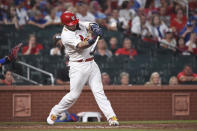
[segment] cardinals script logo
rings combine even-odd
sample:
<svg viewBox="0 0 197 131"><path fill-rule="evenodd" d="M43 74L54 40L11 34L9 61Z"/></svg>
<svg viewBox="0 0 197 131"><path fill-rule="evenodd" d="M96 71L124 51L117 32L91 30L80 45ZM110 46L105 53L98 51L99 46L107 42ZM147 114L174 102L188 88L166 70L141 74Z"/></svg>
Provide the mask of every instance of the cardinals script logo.
<svg viewBox="0 0 197 131"><path fill-rule="evenodd" d="M71 18L74 22L75 18L73 15Z"/></svg>

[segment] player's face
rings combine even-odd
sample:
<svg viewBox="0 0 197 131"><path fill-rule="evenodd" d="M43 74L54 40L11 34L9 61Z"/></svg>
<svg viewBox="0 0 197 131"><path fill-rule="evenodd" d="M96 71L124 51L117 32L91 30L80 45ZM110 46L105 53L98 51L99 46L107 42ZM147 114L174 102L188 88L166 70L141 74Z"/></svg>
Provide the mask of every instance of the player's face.
<svg viewBox="0 0 197 131"><path fill-rule="evenodd" d="M66 28L72 31L75 31L77 26L77 23L76 25L70 26L66 26Z"/></svg>

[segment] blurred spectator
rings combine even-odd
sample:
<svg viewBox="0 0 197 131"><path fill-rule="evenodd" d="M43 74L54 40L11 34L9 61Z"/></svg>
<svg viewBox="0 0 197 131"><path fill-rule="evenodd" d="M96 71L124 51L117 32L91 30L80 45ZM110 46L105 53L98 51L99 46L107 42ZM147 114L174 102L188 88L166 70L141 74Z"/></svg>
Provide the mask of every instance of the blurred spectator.
<svg viewBox="0 0 197 131"><path fill-rule="evenodd" d="M24 1L23 0L19 0L18 3L17 8L16 6L16 10L18 21L20 26L22 26L26 24L27 24L29 18L26 10L24 6Z"/></svg>
<svg viewBox="0 0 197 131"><path fill-rule="evenodd" d="M196 38L197 34L196 33L192 33L190 36L190 39L189 40L186 44L187 48L188 46L188 51L196 55L197 55L197 40L196 42L197 36Z"/></svg>
<svg viewBox="0 0 197 131"><path fill-rule="evenodd" d="M73 12L75 15L77 13L77 9L75 7L71 6L69 7L68 7L66 11Z"/></svg>
<svg viewBox="0 0 197 131"><path fill-rule="evenodd" d="M59 85L67 85L71 82L68 81L70 81L69 74L69 68L67 67L63 68L61 68L57 69L56 84Z"/></svg>
<svg viewBox="0 0 197 131"><path fill-rule="evenodd" d="M99 5L99 1L92 1L89 6L90 9L89 10L95 17L97 23L104 26L108 26L107 23L106 19L107 17L105 13L104 14L105 10L107 14L109 11L111 14L111 10L110 7L111 9L110 2L110 1L101 2L100 0L101 5L100 3ZM109 8L108 9L104 9L100 6L104 5L102 6L107 6L108 3L109 5L109 6L105 8Z"/></svg>
<svg viewBox="0 0 197 131"><path fill-rule="evenodd" d="M168 28L163 21L162 22L159 15L154 15L152 18L151 22L151 26L152 30L151 28L151 33L154 39L158 41L160 41L163 37L164 39L164 34L165 32Z"/></svg>
<svg viewBox="0 0 197 131"><path fill-rule="evenodd" d="M16 8L13 6L12 5L9 9L9 11L8 15L3 18L4 23L7 24L14 24L15 26L15 28L19 29L19 25L16 12Z"/></svg>
<svg viewBox="0 0 197 131"><path fill-rule="evenodd" d="M56 34L53 36L54 46L50 51L50 55L62 55L61 51L62 52L64 52L63 43L62 45L61 38L61 34Z"/></svg>
<svg viewBox="0 0 197 131"><path fill-rule="evenodd" d="M40 11L36 11L33 17L30 17L30 19L28 23L29 24L36 26L40 28L44 28L47 21L47 20L44 19Z"/></svg>
<svg viewBox="0 0 197 131"><path fill-rule="evenodd" d="M193 73L192 68L190 65L186 65L183 70L182 72L178 73L177 78L179 81L179 82L183 83L188 82L197 81L197 74L195 73Z"/></svg>
<svg viewBox="0 0 197 131"><path fill-rule="evenodd" d="M128 55L132 60L134 56L137 55L137 51L133 48L132 47L132 42L129 38L125 38L123 41L123 48L119 48L115 53L115 55Z"/></svg>
<svg viewBox="0 0 197 131"><path fill-rule="evenodd" d="M86 4L82 2L78 2L77 5L78 8L76 9L78 10L76 14L76 16L80 21L84 21L95 22L95 20L96 20L94 15L90 12L89 13L88 8L87 4Z"/></svg>
<svg viewBox="0 0 197 131"><path fill-rule="evenodd" d="M197 0L189 0L189 7L191 10L195 10L197 6Z"/></svg>
<svg viewBox="0 0 197 131"><path fill-rule="evenodd" d="M110 85L110 77L108 73L104 72L101 74L102 80L103 85Z"/></svg>
<svg viewBox="0 0 197 131"><path fill-rule="evenodd" d="M191 16L189 17L189 21L192 22L192 24L194 24L197 29L197 8L193 12ZM196 3L197 3L197 0L196 0ZM197 6L196 7L197 7Z"/></svg>
<svg viewBox="0 0 197 131"><path fill-rule="evenodd" d="M151 16L152 14L157 12L158 8L157 8L157 5L155 6L155 2L156 2L155 0L147 0L145 5L145 10L144 10L147 15L148 15L148 17ZM158 1L158 0L157 1Z"/></svg>
<svg viewBox="0 0 197 131"><path fill-rule="evenodd" d="M131 32L134 34L139 35L143 36L142 37L142 38L151 36L150 30L149 29L150 25L146 18L147 17L143 14L144 15L137 16L133 19L132 24Z"/></svg>
<svg viewBox="0 0 197 131"><path fill-rule="evenodd" d="M22 54L24 55L28 55L33 54L31 55L36 55L40 54L40 51L44 49L43 48L42 44L37 43L36 38L36 36L32 34L30 34L29 37L28 41L28 45L24 46L22 50Z"/></svg>
<svg viewBox="0 0 197 131"><path fill-rule="evenodd" d="M131 19L135 16L135 12L132 8L131 10L130 8L132 4L133 6L134 2L133 0L129 1L124 1L123 0L122 7L119 11L119 20L122 24L122 26L121 27L125 30L129 30L129 23Z"/></svg>
<svg viewBox="0 0 197 131"><path fill-rule="evenodd" d="M177 12L176 17L173 19L172 20L170 24L171 28L175 27L176 28L176 32L179 34L182 29L183 29L185 25L187 20L185 16L184 15L184 11L181 9L180 8Z"/></svg>
<svg viewBox="0 0 197 131"><path fill-rule="evenodd" d="M119 17L119 13L118 10L114 9L113 11L112 9L112 14L109 18L108 25L108 30L117 31L120 25Z"/></svg>
<svg viewBox="0 0 197 131"><path fill-rule="evenodd" d="M169 27L170 25L170 16L168 15L166 10L168 9L164 6L163 6L159 8L159 13L161 21L163 21L165 24L166 25Z"/></svg>
<svg viewBox="0 0 197 131"><path fill-rule="evenodd" d="M185 45L184 38L180 37L178 40L177 51L183 55L190 55L190 53L188 51L188 47Z"/></svg>
<svg viewBox="0 0 197 131"><path fill-rule="evenodd" d="M111 51L107 49L107 47L106 43L104 39L100 39L98 42L97 47L95 54L97 55L111 57L112 56L112 52Z"/></svg>
<svg viewBox="0 0 197 131"><path fill-rule="evenodd" d="M12 72L9 70L7 70L6 72L5 70L4 79L0 79L0 84L7 85L13 85L11 84L15 83L15 81L12 75Z"/></svg>
<svg viewBox="0 0 197 131"><path fill-rule="evenodd" d="M137 1L139 3L140 7L140 8L144 8L147 0L134 0Z"/></svg>
<svg viewBox="0 0 197 131"><path fill-rule="evenodd" d="M179 9L184 10L184 6L183 6L177 2L177 0L176 0L172 2L170 2L170 7L168 8L168 12L170 15L170 24L172 21L176 16ZM185 16L184 16L185 18L187 17Z"/></svg>
<svg viewBox="0 0 197 131"><path fill-rule="evenodd" d="M187 42L190 38L191 33L193 32L197 34L197 25L195 28L195 24L192 24L192 22L188 21L186 25L182 31L181 29L180 36L184 38L185 42Z"/></svg>
<svg viewBox="0 0 197 131"><path fill-rule="evenodd" d="M44 25L46 26L56 24L60 24L60 17L57 17L56 15L57 9L52 9L54 10L51 10L49 15L46 15L44 19L48 22Z"/></svg>
<svg viewBox="0 0 197 131"><path fill-rule="evenodd" d="M167 29L169 30L166 30L165 34L165 38L160 41L160 46L164 47L165 48L172 49L170 50L176 51L176 41L174 37L173 39L172 29Z"/></svg>
<svg viewBox="0 0 197 131"><path fill-rule="evenodd" d="M130 78L128 73L124 72L120 73L120 79L121 85L129 85L130 84L129 81Z"/></svg>
<svg viewBox="0 0 197 131"><path fill-rule="evenodd" d="M151 75L151 76L148 82L145 83L145 85L147 85L150 86L148 85L153 86L161 86L161 80L160 76L158 72L153 72Z"/></svg>
<svg viewBox="0 0 197 131"><path fill-rule="evenodd" d="M118 41L116 37L111 37L109 41L110 47L109 49L111 50L114 55L116 53L114 52L118 49L117 48Z"/></svg>
<svg viewBox="0 0 197 131"><path fill-rule="evenodd" d="M178 85L178 83L179 85L178 80L176 76L171 76L173 77L170 77L169 81L169 85Z"/></svg>

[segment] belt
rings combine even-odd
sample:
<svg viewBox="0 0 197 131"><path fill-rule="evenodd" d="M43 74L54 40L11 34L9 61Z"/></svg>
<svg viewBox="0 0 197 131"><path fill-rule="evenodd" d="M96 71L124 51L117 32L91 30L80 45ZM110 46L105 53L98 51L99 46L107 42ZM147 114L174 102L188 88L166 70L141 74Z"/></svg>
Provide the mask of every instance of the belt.
<svg viewBox="0 0 197 131"><path fill-rule="evenodd" d="M95 58L94 57L90 57L92 58L78 60L74 62L86 62L91 61Z"/></svg>

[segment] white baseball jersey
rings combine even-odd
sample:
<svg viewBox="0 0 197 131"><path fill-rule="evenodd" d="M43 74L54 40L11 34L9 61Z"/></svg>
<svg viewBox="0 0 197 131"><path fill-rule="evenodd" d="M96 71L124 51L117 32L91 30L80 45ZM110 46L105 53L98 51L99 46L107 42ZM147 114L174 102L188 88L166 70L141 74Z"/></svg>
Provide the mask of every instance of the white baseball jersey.
<svg viewBox="0 0 197 131"><path fill-rule="evenodd" d="M77 60L78 60L90 58L93 57L89 55L91 48L91 47L84 49L79 50L76 47L82 40L88 36L87 29L88 28L90 23L88 22L79 22L79 24L80 30L72 31L69 30L64 27L62 33L61 38L62 42L65 47L65 51L70 58L69 59L69 64L70 68L69 72L70 82L70 92L64 96L58 104L53 107L47 119L48 123L50 123L50 117L52 113L56 116L57 116L66 110L68 110L76 101L80 95L85 84L87 83L91 89L98 105L101 110L104 114L108 120L114 116L116 116L113 110L109 101L105 95L103 88L101 77L101 74L98 66L94 60L89 61L77 62Z"/></svg>
<svg viewBox="0 0 197 131"><path fill-rule="evenodd" d="M86 38L88 37L88 33L87 31L89 27L90 22L83 22L79 21L79 24L80 30L72 31L68 30L65 26L62 31L61 38L62 42L65 47L65 53L69 56L69 60L71 61L75 61L83 59L86 59L92 57L90 54L91 47L81 50L77 49L76 46L82 41Z"/></svg>

